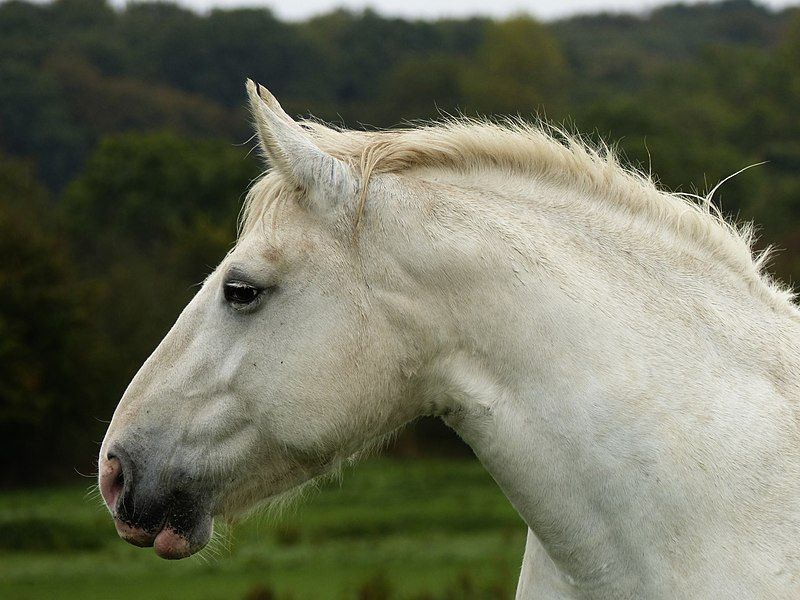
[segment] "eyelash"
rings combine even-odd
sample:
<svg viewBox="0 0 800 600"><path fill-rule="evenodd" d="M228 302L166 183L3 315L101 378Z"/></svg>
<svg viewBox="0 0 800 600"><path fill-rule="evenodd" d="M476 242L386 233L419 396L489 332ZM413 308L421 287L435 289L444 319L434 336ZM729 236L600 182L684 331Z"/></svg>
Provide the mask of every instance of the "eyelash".
<svg viewBox="0 0 800 600"><path fill-rule="evenodd" d="M223 284L223 295L227 303L236 310L245 310L249 308L254 308L265 294L270 292L275 288L269 287L263 289L249 283L238 281L230 281Z"/></svg>

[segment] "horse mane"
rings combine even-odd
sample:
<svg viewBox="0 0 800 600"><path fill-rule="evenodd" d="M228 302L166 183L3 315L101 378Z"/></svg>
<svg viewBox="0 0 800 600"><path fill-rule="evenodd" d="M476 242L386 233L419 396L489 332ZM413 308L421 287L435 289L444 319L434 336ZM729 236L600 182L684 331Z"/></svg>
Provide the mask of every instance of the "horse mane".
<svg viewBox="0 0 800 600"><path fill-rule="evenodd" d="M377 173L401 173L421 169L444 169L466 174L493 169L565 187L600 198L661 228L667 228L690 243L705 250L718 261L723 261L745 280L751 290L774 308L798 317L793 292L774 281L766 270L772 248L753 253L754 237L752 224L737 225L726 220L711 201L719 185L704 196L692 194L668 192L658 188L651 175L621 164L612 148L604 144L594 146L577 136L545 123L530 124L518 118L498 122L459 117L413 127L378 131L359 131L334 128L313 120L302 122L322 150L351 165L362 179L362 193L356 219L360 218L371 176ZM244 216L247 224L255 211L262 213L267 207L253 195L246 201ZM278 182L262 182L274 190Z"/></svg>

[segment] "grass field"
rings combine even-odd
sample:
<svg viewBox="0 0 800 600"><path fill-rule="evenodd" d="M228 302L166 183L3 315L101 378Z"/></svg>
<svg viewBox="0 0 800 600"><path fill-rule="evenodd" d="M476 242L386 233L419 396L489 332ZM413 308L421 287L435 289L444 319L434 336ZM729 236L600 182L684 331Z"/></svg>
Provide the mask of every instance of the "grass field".
<svg viewBox="0 0 800 600"><path fill-rule="evenodd" d="M80 487L0 493L0 597L4 599L230 599L255 600L290 599L454 599L512 598L524 546L524 525L478 462L462 460L404 460L374 459L346 471L341 484L328 484L279 516L251 518L227 531L220 541L199 556L176 562L159 560L151 550L133 548L117 538L109 516Z"/></svg>

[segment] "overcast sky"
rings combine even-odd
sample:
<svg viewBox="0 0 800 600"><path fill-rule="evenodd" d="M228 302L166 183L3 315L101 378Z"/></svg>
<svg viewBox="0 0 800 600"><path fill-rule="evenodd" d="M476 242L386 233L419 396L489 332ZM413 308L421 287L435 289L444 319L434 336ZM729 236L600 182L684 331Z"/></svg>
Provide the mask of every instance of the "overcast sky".
<svg viewBox="0 0 800 600"><path fill-rule="evenodd" d="M436 0L179 0L180 4L202 11L211 7L266 6L271 8L277 15L286 19L303 19L315 14L323 13L342 6L355 9L370 7L385 15L424 18L448 16L487 15L500 17L522 12L528 13L543 19L550 19L580 13L590 13L602 11L641 11L670 2L662 0ZM776 8L799 4L800 0L759 0L764 4ZM124 0L114 0L115 5L124 5ZM696 3L691 0L687 3Z"/></svg>

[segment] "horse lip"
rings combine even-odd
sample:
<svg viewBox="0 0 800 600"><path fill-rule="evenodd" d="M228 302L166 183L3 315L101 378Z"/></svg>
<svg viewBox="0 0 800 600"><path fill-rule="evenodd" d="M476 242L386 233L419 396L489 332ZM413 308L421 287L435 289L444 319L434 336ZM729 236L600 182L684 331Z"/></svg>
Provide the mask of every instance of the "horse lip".
<svg viewBox="0 0 800 600"><path fill-rule="evenodd" d="M166 523L166 518L158 528L146 530L131 523L125 522L116 517L114 519L115 527L119 536L128 543L138 547L152 547L157 536L164 528Z"/></svg>
<svg viewBox="0 0 800 600"><path fill-rule="evenodd" d="M196 552L200 548L193 548L189 536L179 532L167 524L158 534L155 538L153 544L156 554L163 559L172 560L185 558Z"/></svg>
<svg viewBox="0 0 800 600"><path fill-rule="evenodd" d="M190 528L186 529L173 527L167 515L159 526L147 530L132 523L123 521L115 516L114 521L117 532L120 538L134 546L141 547L155 547L156 554L162 558L171 560L185 558L195 553L207 544L211 532L209 527L208 535L200 534L204 539L192 541L198 529L202 531L208 520L213 528L213 516L209 512L197 518Z"/></svg>

